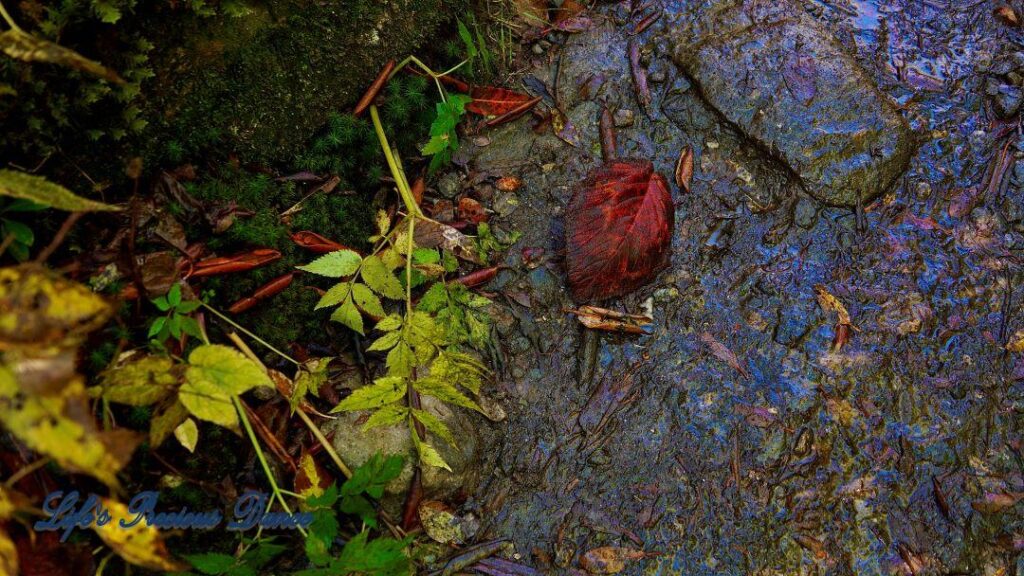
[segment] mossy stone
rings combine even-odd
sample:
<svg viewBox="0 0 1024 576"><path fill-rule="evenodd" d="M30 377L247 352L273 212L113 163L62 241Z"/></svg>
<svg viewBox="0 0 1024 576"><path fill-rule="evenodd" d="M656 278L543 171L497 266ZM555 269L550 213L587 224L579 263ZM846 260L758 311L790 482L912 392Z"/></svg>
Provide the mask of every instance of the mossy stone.
<svg viewBox="0 0 1024 576"><path fill-rule="evenodd" d="M147 117L161 135L149 155L163 160L169 149L192 156L217 147L254 163L290 161L325 122L330 112L352 106L389 58L400 59L413 52L435 34L461 0L291 0L272 0L255 6L244 16L207 18L185 15L168 25L166 21L149 21L143 33L154 40L158 48L153 51L156 77L150 84Z"/></svg>

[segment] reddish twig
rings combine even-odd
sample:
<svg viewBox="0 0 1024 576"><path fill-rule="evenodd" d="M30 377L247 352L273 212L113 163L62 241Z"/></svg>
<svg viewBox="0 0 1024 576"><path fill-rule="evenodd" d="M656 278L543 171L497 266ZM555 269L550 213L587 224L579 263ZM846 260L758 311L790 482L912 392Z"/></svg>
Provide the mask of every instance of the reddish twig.
<svg viewBox="0 0 1024 576"><path fill-rule="evenodd" d="M387 62L384 67L366 92L357 104L353 112L354 116L358 117L367 110L386 83L392 71L397 63L392 59Z"/></svg>

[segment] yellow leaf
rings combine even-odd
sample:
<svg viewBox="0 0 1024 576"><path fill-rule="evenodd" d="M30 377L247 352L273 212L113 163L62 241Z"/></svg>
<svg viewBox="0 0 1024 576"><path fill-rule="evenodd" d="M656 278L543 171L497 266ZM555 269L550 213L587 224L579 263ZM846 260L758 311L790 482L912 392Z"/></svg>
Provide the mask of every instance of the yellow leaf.
<svg viewBox="0 0 1024 576"><path fill-rule="evenodd" d="M1005 346L1006 351L1017 353L1024 352L1024 330L1019 330L1011 336Z"/></svg>
<svg viewBox="0 0 1024 576"><path fill-rule="evenodd" d="M176 398L172 403L156 413L153 418L150 425L150 448L158 448L163 442L188 416L188 411Z"/></svg>
<svg viewBox="0 0 1024 576"><path fill-rule="evenodd" d="M27 62L38 62L54 64L82 71L95 76L120 84L125 82L117 73L73 51L50 41L33 36L18 29L10 29L0 34L0 49L10 57Z"/></svg>
<svg viewBox="0 0 1024 576"><path fill-rule="evenodd" d="M58 395L29 395L20 390L8 367L0 367L0 422L15 436L33 450L52 457L58 464L70 470L89 474L112 487L118 487L117 473L127 462L138 440L129 431L98 432L89 410L82 379L76 376Z"/></svg>
<svg viewBox="0 0 1024 576"><path fill-rule="evenodd" d="M824 312L833 312L837 314L837 323L841 325L853 326L850 316L844 305L821 284L816 284L814 288L819 305Z"/></svg>
<svg viewBox="0 0 1024 576"><path fill-rule="evenodd" d="M198 429L195 421L189 418L175 429L174 434L176 438L190 453L194 452L198 439Z"/></svg>
<svg viewBox="0 0 1024 576"><path fill-rule="evenodd" d="M312 456L308 453L303 453L300 458L299 465L300 470L310 485L300 491L301 496L308 498L314 498L322 495L324 491L320 486L321 480L320 473Z"/></svg>
<svg viewBox="0 0 1024 576"><path fill-rule="evenodd" d="M179 389L179 399L182 405L195 417L233 430L238 429L239 422L236 410L231 400L231 395L218 388L211 380L189 380Z"/></svg>
<svg viewBox="0 0 1024 576"><path fill-rule="evenodd" d="M63 210L75 212L98 211L117 211L121 208L78 196L69 190L42 177L12 170L0 169L0 195L27 200L53 208Z"/></svg>
<svg viewBox="0 0 1024 576"><path fill-rule="evenodd" d="M16 547L7 534L5 530L0 529L0 576L16 576L19 572L19 565Z"/></svg>
<svg viewBox="0 0 1024 576"><path fill-rule="evenodd" d="M156 527L148 526L144 519L131 526L137 515L129 512L127 506L115 500L104 498L103 503L110 515L110 521L101 526L93 525L94 530L104 542L125 561L148 570L167 572L183 571L188 569L187 565L172 558L169 553ZM121 526L122 521L131 527Z"/></svg>
<svg viewBox="0 0 1024 576"><path fill-rule="evenodd" d="M38 265L24 265L15 267L0 268L0 350L31 348L35 350L53 346L72 347L81 343L86 335L105 324L114 311L108 302L81 284L64 279Z"/></svg>
<svg viewBox="0 0 1024 576"><path fill-rule="evenodd" d="M103 373L100 385L89 389L91 397L102 397L110 401L135 406L145 406L159 402L174 392L178 384L177 377L172 373L173 363L170 358L158 356L146 356L138 360L128 362L114 367Z"/></svg>

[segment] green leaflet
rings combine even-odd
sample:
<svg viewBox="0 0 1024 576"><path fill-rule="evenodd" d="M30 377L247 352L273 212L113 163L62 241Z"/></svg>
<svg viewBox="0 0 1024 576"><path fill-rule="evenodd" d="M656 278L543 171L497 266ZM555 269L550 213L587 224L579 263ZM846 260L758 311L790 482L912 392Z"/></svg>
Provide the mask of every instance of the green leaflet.
<svg viewBox="0 0 1024 576"><path fill-rule="evenodd" d="M342 303L332 314L330 319L340 323L361 334L364 334L364 330L362 317L354 302L352 296L347 296Z"/></svg>
<svg viewBox="0 0 1024 576"><path fill-rule="evenodd" d="M401 300L405 298L405 292L400 282L379 257L375 256L369 256L363 262L363 266L361 276L368 287L374 291L387 298L397 300Z"/></svg>
<svg viewBox="0 0 1024 576"><path fill-rule="evenodd" d="M404 406L396 404L390 404L374 412L366 421L361 429L365 432L378 427L393 425L403 422L407 417L409 413L409 409Z"/></svg>
<svg viewBox="0 0 1024 576"><path fill-rule="evenodd" d="M447 403L453 404L478 411L481 411L478 405L472 400L457 390L454 385L435 377L428 377L413 381L413 386L419 393L432 396Z"/></svg>
<svg viewBox="0 0 1024 576"><path fill-rule="evenodd" d="M373 384L354 390L351 395L340 402L331 412L362 410L378 408L397 401L403 398L406 392L406 378L388 376L375 380Z"/></svg>
<svg viewBox="0 0 1024 576"><path fill-rule="evenodd" d="M437 436L454 448L457 444L455 438L447 425L431 413L424 410L417 409L413 409L412 412L414 418L421 423L428 432Z"/></svg>
<svg viewBox="0 0 1024 576"><path fill-rule="evenodd" d="M359 254L351 250L340 250L326 254L306 265L297 267L298 269L318 275L335 278L339 278L352 275L357 271L361 262L363 261Z"/></svg>
<svg viewBox="0 0 1024 576"><path fill-rule="evenodd" d="M368 314L374 317L381 317L385 316L385 312L378 296L365 285L360 283L354 283L352 286L352 294L356 305Z"/></svg>
<svg viewBox="0 0 1024 576"><path fill-rule="evenodd" d="M344 281L328 289L315 306L315 310L321 309L337 305L345 300L349 296L351 289L351 282Z"/></svg>
<svg viewBox="0 0 1024 576"><path fill-rule="evenodd" d="M417 434L413 431L412 436L416 449L422 463L432 466L442 468L451 472L451 468L437 450L429 444L419 439Z"/></svg>

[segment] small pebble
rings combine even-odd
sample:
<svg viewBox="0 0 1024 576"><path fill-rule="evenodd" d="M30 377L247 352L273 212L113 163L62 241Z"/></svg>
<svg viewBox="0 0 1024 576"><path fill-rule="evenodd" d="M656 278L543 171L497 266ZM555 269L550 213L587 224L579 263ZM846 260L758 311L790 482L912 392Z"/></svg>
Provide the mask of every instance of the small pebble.
<svg viewBox="0 0 1024 576"><path fill-rule="evenodd" d="M615 113L613 119L614 125L620 128L633 126L635 119L635 115L632 110L624 109L618 109Z"/></svg>
<svg viewBox="0 0 1024 576"><path fill-rule="evenodd" d="M809 229L813 227L817 219L817 208L814 201L807 197L801 196L797 203L794 213L794 220L798 227Z"/></svg>
<svg viewBox="0 0 1024 576"><path fill-rule="evenodd" d="M532 49L533 54L537 55L541 55L544 54L544 48L538 43L533 45L531 51Z"/></svg>

